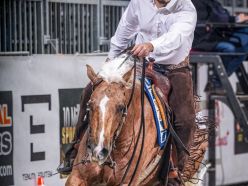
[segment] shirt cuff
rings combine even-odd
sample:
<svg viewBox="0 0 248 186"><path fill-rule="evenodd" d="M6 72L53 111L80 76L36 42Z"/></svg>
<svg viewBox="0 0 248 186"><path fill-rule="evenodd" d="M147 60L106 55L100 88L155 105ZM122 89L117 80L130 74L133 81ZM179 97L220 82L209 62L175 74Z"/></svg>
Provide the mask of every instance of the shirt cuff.
<svg viewBox="0 0 248 186"><path fill-rule="evenodd" d="M153 53L158 54L160 53L159 49L158 45L159 46L160 41L157 40L159 39L155 39L155 40L149 42L153 45Z"/></svg>
<svg viewBox="0 0 248 186"><path fill-rule="evenodd" d="M111 60L115 58L115 54L114 53L110 51L108 54L108 58Z"/></svg>

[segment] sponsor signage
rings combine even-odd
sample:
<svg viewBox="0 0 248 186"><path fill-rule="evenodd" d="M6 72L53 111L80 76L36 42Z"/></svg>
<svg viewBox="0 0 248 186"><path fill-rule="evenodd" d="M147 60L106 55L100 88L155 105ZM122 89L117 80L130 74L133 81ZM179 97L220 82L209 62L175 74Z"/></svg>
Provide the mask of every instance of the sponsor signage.
<svg viewBox="0 0 248 186"><path fill-rule="evenodd" d="M60 155L62 151L73 139L79 111L79 106L82 87L86 86L88 81L85 64L91 65L97 74L107 55L91 55L45 55L23 56L0 56L0 185L7 186L11 185L20 186L35 186L37 176L44 176L45 185L50 186L61 186L65 184L65 179L62 179L58 174L54 175L62 157ZM225 104L221 104L222 110L220 116L221 124L217 127L219 133L217 138L216 157L223 162L224 172L222 172L221 166L217 165L217 175L223 175L226 184L248 181L246 170L248 165L247 142L242 130L236 124L236 134L233 129L233 114ZM206 79L207 66L199 66L199 74L202 74L198 78L199 95L203 96L203 100L207 98L203 91L207 78ZM218 185L222 184L221 176L217 176L216 183Z"/></svg>
<svg viewBox="0 0 248 186"><path fill-rule="evenodd" d="M82 89L89 81L86 72L86 64L91 65L97 73L102 63L106 60L106 55L102 55L98 56L94 55L36 55L32 56L0 56L0 91L2 91L0 95L0 185L7 186L11 185L20 186L35 186L37 177L42 175L46 186L61 186L65 184L65 179L61 179L60 175L56 173L56 169L59 165L61 160L61 149L66 147L73 139L76 125L80 108L80 98ZM13 120L15 124L13 128Z"/></svg>
<svg viewBox="0 0 248 186"><path fill-rule="evenodd" d="M62 162L67 149L69 148L69 144L73 141L75 132L75 128L77 123L78 118L80 109L80 97L83 89L81 88L76 88L72 89L59 89L59 105L60 131L60 145L61 159L60 161Z"/></svg>
<svg viewBox="0 0 248 186"><path fill-rule="evenodd" d="M1 185L13 185L14 183L14 179L13 174L14 176L13 159L13 111L12 96L12 92L8 91L0 91L0 181Z"/></svg>

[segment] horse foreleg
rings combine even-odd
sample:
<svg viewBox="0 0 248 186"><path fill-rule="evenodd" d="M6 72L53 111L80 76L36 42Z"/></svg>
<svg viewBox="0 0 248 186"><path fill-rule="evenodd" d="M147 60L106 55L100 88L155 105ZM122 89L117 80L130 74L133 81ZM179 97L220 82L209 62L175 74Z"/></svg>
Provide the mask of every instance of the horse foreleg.
<svg viewBox="0 0 248 186"><path fill-rule="evenodd" d="M87 186L86 180L85 182L81 177L80 179L80 175L71 173L66 182L65 186Z"/></svg>

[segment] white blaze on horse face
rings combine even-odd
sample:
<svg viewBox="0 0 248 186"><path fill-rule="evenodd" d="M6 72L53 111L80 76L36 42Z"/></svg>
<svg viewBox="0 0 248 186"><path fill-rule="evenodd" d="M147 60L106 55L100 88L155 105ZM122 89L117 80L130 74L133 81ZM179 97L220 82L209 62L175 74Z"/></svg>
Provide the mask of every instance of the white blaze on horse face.
<svg viewBox="0 0 248 186"><path fill-rule="evenodd" d="M100 102L100 108L102 116L102 128L100 134L98 145L96 146L95 150L97 154L103 149L104 135L104 123L106 110L106 106L109 99L106 95L105 95L101 101Z"/></svg>

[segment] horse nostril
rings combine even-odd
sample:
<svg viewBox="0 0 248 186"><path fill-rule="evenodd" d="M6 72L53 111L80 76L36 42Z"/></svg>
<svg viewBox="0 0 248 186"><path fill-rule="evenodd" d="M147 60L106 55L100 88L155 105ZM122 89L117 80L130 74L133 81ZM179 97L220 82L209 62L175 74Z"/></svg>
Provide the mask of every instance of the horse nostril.
<svg viewBox="0 0 248 186"><path fill-rule="evenodd" d="M103 148L100 153L104 156L107 156L108 154L108 150L105 148Z"/></svg>
<svg viewBox="0 0 248 186"><path fill-rule="evenodd" d="M105 148L103 148L98 154L98 158L101 160L107 157L108 153L108 150Z"/></svg>

